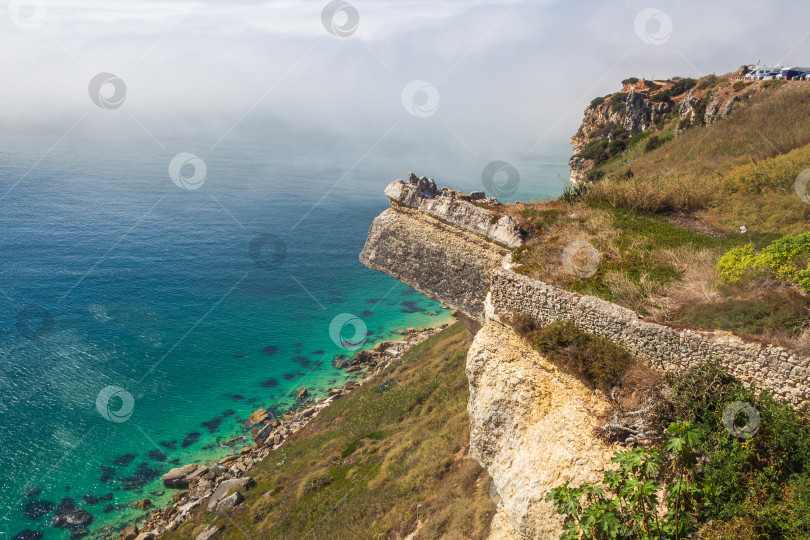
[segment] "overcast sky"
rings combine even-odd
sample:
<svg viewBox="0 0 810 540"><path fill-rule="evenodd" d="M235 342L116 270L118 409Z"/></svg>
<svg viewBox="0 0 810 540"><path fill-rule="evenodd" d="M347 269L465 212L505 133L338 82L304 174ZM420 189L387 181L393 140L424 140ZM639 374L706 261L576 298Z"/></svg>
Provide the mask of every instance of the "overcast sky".
<svg viewBox="0 0 810 540"><path fill-rule="evenodd" d="M152 131L197 129L215 138L263 123L289 124L326 132L384 134L399 122L399 131L451 138L474 149L497 144L526 150L568 139L580 122L583 108L593 97L615 91L624 77L698 76L729 71L744 63L810 64L810 3L754 0L654 2L630 0L603 1L461 0L352 0L349 5L314 1L275 1L265 2L165 0L62 0L51 2L11 2L0 18L1 55L0 126L18 133L53 125L55 134L81 118L90 125L118 121ZM112 73L126 85L125 93L116 97L112 84L103 84L93 103L89 82L99 73Z"/></svg>

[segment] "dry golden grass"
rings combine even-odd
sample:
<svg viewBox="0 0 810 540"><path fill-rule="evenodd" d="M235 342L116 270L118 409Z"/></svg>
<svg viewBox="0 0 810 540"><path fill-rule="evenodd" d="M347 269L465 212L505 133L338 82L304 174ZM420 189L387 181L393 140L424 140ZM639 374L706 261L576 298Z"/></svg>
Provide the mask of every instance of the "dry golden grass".
<svg viewBox="0 0 810 540"><path fill-rule="evenodd" d="M745 91L752 95L746 103L738 105L731 115L708 126L694 127L652 152L644 154L634 153L630 159L616 161L606 165L606 178L590 186L586 197L591 200L604 201L616 206L660 213L675 212L695 213L710 224L729 231L745 225L751 230L786 233L806 229L810 206L801 202L792 191L796 174L810 165L810 89L805 83L787 83L777 90ZM755 181L765 178L766 189L752 190ZM622 178L629 169L635 176L630 179ZM782 156L795 151L791 156Z"/></svg>

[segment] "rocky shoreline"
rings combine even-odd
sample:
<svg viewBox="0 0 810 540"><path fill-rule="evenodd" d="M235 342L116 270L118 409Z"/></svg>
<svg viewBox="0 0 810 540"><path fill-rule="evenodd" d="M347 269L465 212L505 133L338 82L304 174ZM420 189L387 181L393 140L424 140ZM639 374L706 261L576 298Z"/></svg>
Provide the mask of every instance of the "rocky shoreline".
<svg viewBox="0 0 810 540"><path fill-rule="evenodd" d="M337 367L345 368L348 372L365 372L360 381L347 381L342 388L328 389L328 397L311 402L297 411L290 411L281 418L271 418L271 413L264 409L258 409L247 419L254 441L254 445L243 445L239 451L207 465L189 464L174 468L161 477L165 488L179 490L172 497L173 503L166 507L156 509L138 524L125 527L117 538L121 540L150 540L160 538L166 532L174 530L191 517L204 511L226 514L243 502L243 496L235 488L251 488L255 483L248 473L256 464L261 462L274 450L284 445L290 436L302 429L324 409L346 394L366 383L409 349L448 327L450 322L433 327L395 331L403 337L396 341L383 341L376 344L373 349L359 351L350 359L338 359ZM219 528L212 524L197 536L195 540L213 540L219 536ZM244 435L225 442L226 445L237 445L244 440ZM299 398L305 399L309 391L304 386L299 391ZM146 499L140 502L145 510L152 502Z"/></svg>

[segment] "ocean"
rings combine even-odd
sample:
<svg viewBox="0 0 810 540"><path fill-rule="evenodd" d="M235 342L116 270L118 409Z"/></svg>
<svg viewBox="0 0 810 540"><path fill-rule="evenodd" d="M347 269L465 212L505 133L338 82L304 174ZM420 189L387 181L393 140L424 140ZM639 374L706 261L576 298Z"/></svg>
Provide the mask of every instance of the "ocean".
<svg viewBox="0 0 810 540"><path fill-rule="evenodd" d="M358 260L371 220L387 207L384 185L412 171L434 177L439 185L465 190L482 189L481 173L488 160L438 150L428 154L402 154L393 140L365 156L371 144L311 134L274 131L216 141L191 137L95 136L78 128L62 139L57 131L5 136L0 169L0 465L0 538L13 538L27 529L30 538L70 538L70 531L50 526L58 505L72 503L91 514L90 536L103 536L107 527L120 527L144 515L129 503L148 497L156 506L170 501L171 491L161 487L160 475L178 464L215 460L243 446L225 447L222 442L244 434L243 421L260 406L280 415L295 405L299 386L307 387L312 398L324 397L329 386L342 386L349 374L333 366L334 358L397 336L393 329L433 325L450 320L450 311L391 278L366 268ZM519 182L507 182L497 194L505 201L557 195L567 177L568 145L560 145L540 158L502 157L520 171Z"/></svg>

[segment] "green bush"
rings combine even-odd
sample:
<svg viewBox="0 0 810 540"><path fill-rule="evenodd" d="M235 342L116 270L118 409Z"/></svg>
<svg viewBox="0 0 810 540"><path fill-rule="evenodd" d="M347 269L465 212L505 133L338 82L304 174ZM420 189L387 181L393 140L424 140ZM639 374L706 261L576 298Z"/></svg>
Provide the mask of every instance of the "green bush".
<svg viewBox="0 0 810 540"><path fill-rule="evenodd" d="M592 107L596 107L600 105L605 101L605 97L596 97L598 98L594 98L590 103L591 108Z"/></svg>
<svg viewBox="0 0 810 540"><path fill-rule="evenodd" d="M610 100L611 109L615 111L620 109L625 106L626 99L629 93L620 92L613 95Z"/></svg>
<svg viewBox="0 0 810 540"><path fill-rule="evenodd" d="M638 83L639 79L635 77L629 77L631 78L624 79L622 82L623 85L632 84Z"/></svg>
<svg viewBox="0 0 810 540"><path fill-rule="evenodd" d="M550 361L560 364L583 379L593 387L604 391L608 391L619 384L625 371L634 361L633 356L622 348L605 338L582 331L570 322L556 321L532 333L530 337L532 342Z"/></svg>
<svg viewBox="0 0 810 540"><path fill-rule="evenodd" d="M761 81L760 88L764 90L775 90L779 88L786 83L786 79L771 79L769 80Z"/></svg>
<svg viewBox="0 0 810 540"><path fill-rule="evenodd" d="M670 139L667 137L656 135L651 135L648 139L644 149L645 153L651 152L660 147Z"/></svg>
<svg viewBox="0 0 810 540"><path fill-rule="evenodd" d="M650 101L657 102L661 102L670 101L672 97L678 96L692 89L697 83L694 79L688 78L682 78L684 79L672 80L675 81L671 87L655 94L651 96Z"/></svg>
<svg viewBox="0 0 810 540"><path fill-rule="evenodd" d="M732 85L732 90L735 92L739 92L745 88L751 83L744 81L737 81Z"/></svg>
<svg viewBox="0 0 810 540"><path fill-rule="evenodd" d="M710 74L700 78L697 82L695 86L695 90L701 90L711 88L718 82L719 78L714 74Z"/></svg>
<svg viewBox="0 0 810 540"><path fill-rule="evenodd" d="M721 257L717 265L717 271L722 281L726 283L734 283L739 281L747 274L764 270L772 270L780 278L795 282L810 293L810 232L797 235L787 235L774 241L756 254L753 243L731 250Z"/></svg>
<svg viewBox="0 0 810 540"><path fill-rule="evenodd" d="M714 362L706 362L684 373L667 375L671 391L669 401L678 421L671 423L667 431L670 438L659 448L638 448L615 453L612 461L617 464L616 470L604 472L602 481L572 488L567 483L550 491L546 498L565 519L562 539L635 539L718 538L731 539L766 538L775 540L809 538L810 532L810 422L806 408L797 410L790 405L777 403L765 392L745 387ZM754 417L743 413L728 419L729 407L738 403L754 409ZM744 425L749 428L745 433L734 430Z"/></svg>

